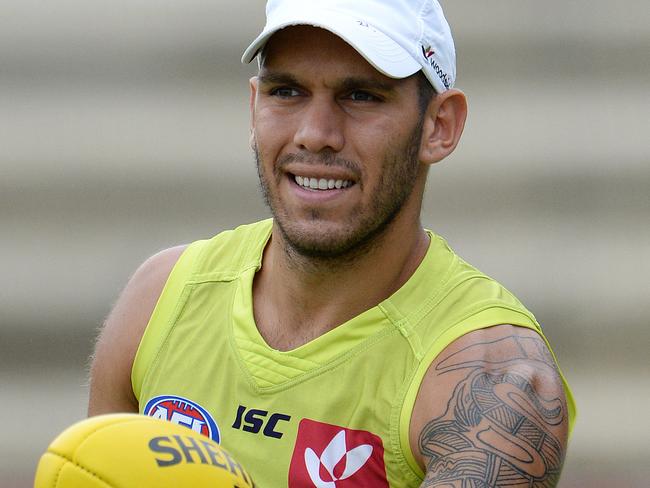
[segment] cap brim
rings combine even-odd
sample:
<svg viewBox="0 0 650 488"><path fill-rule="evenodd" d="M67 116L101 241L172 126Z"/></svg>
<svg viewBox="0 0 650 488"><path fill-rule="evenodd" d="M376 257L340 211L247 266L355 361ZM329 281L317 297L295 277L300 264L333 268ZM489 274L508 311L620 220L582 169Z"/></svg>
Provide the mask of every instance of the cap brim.
<svg viewBox="0 0 650 488"><path fill-rule="evenodd" d="M264 30L245 51L242 57L242 63L249 63L254 59L273 34L287 27L299 25L307 25L322 28L331 32L339 37L354 48L378 71L391 78L405 78L419 71L423 66L395 41L375 28L360 21L325 10L320 9L316 11L293 13L291 17L266 26Z"/></svg>

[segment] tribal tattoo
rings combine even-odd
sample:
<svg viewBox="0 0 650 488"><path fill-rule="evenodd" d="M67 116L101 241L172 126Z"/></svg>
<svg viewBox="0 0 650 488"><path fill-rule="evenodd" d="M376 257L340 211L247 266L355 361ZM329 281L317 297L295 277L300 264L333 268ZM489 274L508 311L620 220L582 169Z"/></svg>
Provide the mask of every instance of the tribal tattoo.
<svg viewBox="0 0 650 488"><path fill-rule="evenodd" d="M566 420L566 408L561 398L543 398L536 390L535 378L551 375L553 381L560 381L554 361L542 339L513 336L489 343L474 344L442 360L436 367L440 374L463 370L469 373L457 385L443 415L427 423L420 434L419 445L421 453L428 459L427 475L421 487L430 488L489 488L493 487L526 488L554 488L559 479L564 457L564 444L550 431ZM495 362L477 359L479 349L492 346L507 351L506 360Z"/></svg>

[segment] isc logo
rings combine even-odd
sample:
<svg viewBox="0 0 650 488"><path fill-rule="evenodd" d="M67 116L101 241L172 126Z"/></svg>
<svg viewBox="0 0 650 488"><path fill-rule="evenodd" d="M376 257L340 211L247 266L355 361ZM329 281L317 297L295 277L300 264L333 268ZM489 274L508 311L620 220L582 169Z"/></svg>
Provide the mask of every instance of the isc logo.
<svg viewBox="0 0 650 488"><path fill-rule="evenodd" d="M219 444L220 441L220 434L219 429L215 421L209 413L202 407L196 403L183 397L175 396L158 396L148 401L143 414L156 418L169 421L176 424L185 426L212 439Z"/></svg>
<svg viewBox="0 0 650 488"><path fill-rule="evenodd" d="M282 438L283 433L276 430L278 422L283 421L289 421L291 417L284 414L274 413L269 416L269 412L265 410L253 409L248 409L244 405L239 405L237 412L235 421L232 426L233 428L256 434L262 431L264 436L278 439Z"/></svg>

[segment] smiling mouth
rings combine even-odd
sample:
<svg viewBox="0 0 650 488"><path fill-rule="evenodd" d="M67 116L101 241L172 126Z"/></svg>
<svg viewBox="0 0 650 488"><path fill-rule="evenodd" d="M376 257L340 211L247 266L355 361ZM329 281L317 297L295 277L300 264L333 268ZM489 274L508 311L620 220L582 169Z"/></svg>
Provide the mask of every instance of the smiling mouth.
<svg viewBox="0 0 650 488"><path fill-rule="evenodd" d="M316 178L297 175L293 175L294 181L303 188L314 190L321 190L344 189L353 186L355 183L351 180Z"/></svg>

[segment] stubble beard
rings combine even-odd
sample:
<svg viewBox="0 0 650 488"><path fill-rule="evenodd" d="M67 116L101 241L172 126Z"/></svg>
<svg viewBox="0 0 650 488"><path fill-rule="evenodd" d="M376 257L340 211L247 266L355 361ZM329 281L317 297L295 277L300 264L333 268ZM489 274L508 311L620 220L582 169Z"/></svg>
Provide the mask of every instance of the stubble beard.
<svg viewBox="0 0 650 488"><path fill-rule="evenodd" d="M370 204L365 207L354 209L349 213L349 219L342 231L327 234L313 230L309 231L293 224L273 193L256 144L253 147L261 189L265 201L271 212L285 244L285 251L290 258L311 262L315 265L322 264L333 267L338 264L348 264L370 251L379 244L413 192L420 167L418 156L422 131L422 120L417 125L401 147L387 153L382 162L380 179ZM325 164L343 166L349 168L356 163L337 158L334 153L316 156ZM281 165L277 165L272 176L278 184L285 175L281 170ZM321 212L317 209L311 209L310 220L316 223L321 219ZM306 160L301 155L293 155L291 159Z"/></svg>

